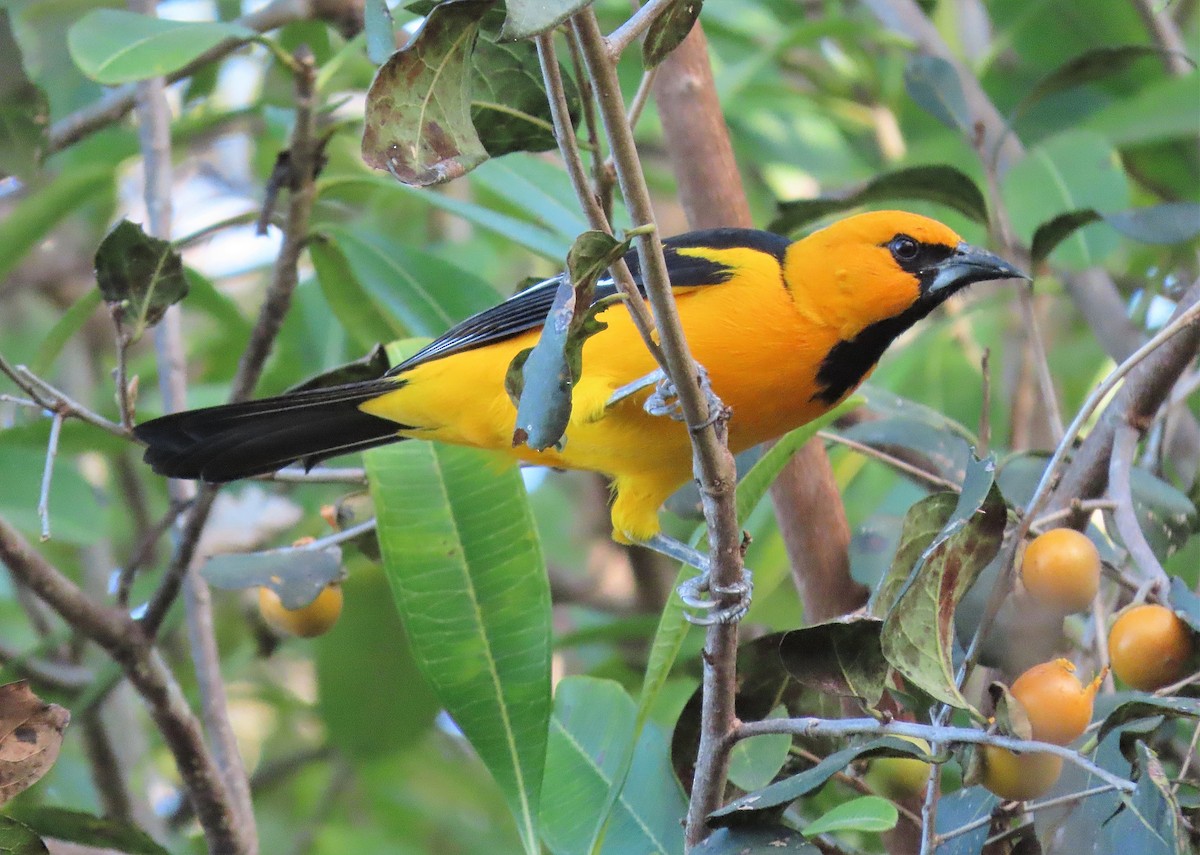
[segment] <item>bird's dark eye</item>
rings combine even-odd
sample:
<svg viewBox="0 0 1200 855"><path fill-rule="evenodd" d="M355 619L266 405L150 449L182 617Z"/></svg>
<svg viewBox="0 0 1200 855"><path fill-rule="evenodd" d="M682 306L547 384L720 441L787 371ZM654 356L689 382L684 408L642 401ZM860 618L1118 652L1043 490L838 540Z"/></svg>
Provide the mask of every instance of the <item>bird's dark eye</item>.
<svg viewBox="0 0 1200 855"><path fill-rule="evenodd" d="M898 235L889 242L888 247L895 259L899 261L911 261L917 257L919 250L919 245L916 240L906 235Z"/></svg>

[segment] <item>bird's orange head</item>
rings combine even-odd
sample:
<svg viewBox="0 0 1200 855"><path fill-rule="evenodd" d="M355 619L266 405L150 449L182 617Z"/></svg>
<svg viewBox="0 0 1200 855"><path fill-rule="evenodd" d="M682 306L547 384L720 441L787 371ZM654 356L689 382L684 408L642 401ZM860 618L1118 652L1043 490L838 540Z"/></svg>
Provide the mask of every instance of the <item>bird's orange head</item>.
<svg viewBox="0 0 1200 855"><path fill-rule="evenodd" d="M890 342L952 295L976 281L1029 277L991 252L966 244L954 230L931 218L900 211L879 211L845 218L794 243L787 251L785 277L799 312L812 322L832 332L837 343L828 354L819 376L824 387L818 396L831 402L840 399L866 375Z"/></svg>

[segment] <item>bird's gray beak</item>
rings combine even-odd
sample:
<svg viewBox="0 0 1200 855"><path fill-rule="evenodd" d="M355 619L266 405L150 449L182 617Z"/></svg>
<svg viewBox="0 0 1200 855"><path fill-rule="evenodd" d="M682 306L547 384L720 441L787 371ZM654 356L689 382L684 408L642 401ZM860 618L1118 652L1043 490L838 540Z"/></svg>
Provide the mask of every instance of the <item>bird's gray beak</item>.
<svg viewBox="0 0 1200 855"><path fill-rule="evenodd" d="M1029 276L1008 262L993 253L964 243L958 244L953 253L932 270L933 276L927 280L926 294L940 296L941 292L952 293L974 282L1014 278L1030 280Z"/></svg>

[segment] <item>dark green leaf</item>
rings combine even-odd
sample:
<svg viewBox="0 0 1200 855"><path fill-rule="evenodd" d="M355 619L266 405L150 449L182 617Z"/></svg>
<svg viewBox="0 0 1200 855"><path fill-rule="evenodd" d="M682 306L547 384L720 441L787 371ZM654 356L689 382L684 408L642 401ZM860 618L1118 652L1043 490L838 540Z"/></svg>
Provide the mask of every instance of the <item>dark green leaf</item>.
<svg viewBox="0 0 1200 855"><path fill-rule="evenodd" d="M968 463L971 458L969 439L955 432L933 428L925 421L907 416L887 416L877 419L863 419L842 431L842 435L858 442L898 456L944 479L957 484L964 480Z"/></svg>
<svg viewBox="0 0 1200 855"><path fill-rule="evenodd" d="M779 203L779 214L769 227L773 231L785 234L794 234L813 222L826 216L870 203L885 202L902 199L921 199L945 205L980 223L988 222L987 203L982 193L971 177L950 165L936 164L911 167L880 175L858 188L836 196Z"/></svg>
<svg viewBox="0 0 1200 855"><path fill-rule="evenodd" d="M466 736L498 784L515 817L517 829L528 851L537 850L539 802L550 712L550 595L541 552L519 470L496 456L476 449L408 441L364 453L378 520L378 534L388 578L417 661L447 711Z"/></svg>
<svg viewBox="0 0 1200 855"><path fill-rule="evenodd" d="M0 816L0 851L6 855L49 855L49 851L37 833L22 823L12 818L5 816Z"/></svg>
<svg viewBox="0 0 1200 855"><path fill-rule="evenodd" d="M868 617L848 617L784 633L779 649L783 665L794 679L823 693L855 697L869 707L874 707L881 697L889 667L880 647L881 619Z"/></svg>
<svg viewBox="0 0 1200 855"><path fill-rule="evenodd" d="M706 823L711 827L740 826L753 823L817 789L855 760L881 756L896 757L910 757L930 762L933 758L918 746L900 738L888 736L845 748L828 756L819 763L801 773L775 783L761 790L745 795L709 815Z"/></svg>
<svg viewBox="0 0 1200 855"><path fill-rule="evenodd" d="M907 679L937 699L960 708L972 708L956 688L953 657L955 608L978 576L998 551L1007 521L1007 509L994 483L994 464L990 459L976 462L968 469L966 482L952 512L932 540L925 546L887 613L882 636L883 650L889 661ZM920 543L903 541L897 558L907 557ZM894 581L899 572L888 576Z"/></svg>
<svg viewBox="0 0 1200 855"><path fill-rule="evenodd" d="M804 835L808 837L837 832L850 831L879 833L891 829L896 825L899 815L895 805L887 799L877 796L862 796L842 803L831 809L804 828Z"/></svg>
<svg viewBox="0 0 1200 855"><path fill-rule="evenodd" d="M619 770L624 745L637 738L632 766L607 824L602 853L659 853L670 855L683 851L682 822L687 806L667 764L667 737L654 722L647 722L638 737L635 733L636 706L617 682L573 675L562 680L556 688L547 757L541 813L544 840L553 853L586 852L607 791Z"/></svg>
<svg viewBox="0 0 1200 855"><path fill-rule="evenodd" d="M740 741L734 745L729 758L729 782L746 791L759 789L768 785L773 781L789 758L792 740L790 734L779 733L758 736ZM767 719L785 718L789 712L781 705L772 710Z"/></svg>
<svg viewBox="0 0 1200 855"><path fill-rule="evenodd" d="M658 15L647 30L642 47L643 64L647 68L653 68L663 61L689 34L700 14L703 0L676 0Z"/></svg>
<svg viewBox="0 0 1200 855"><path fill-rule="evenodd" d="M591 0L506 0L505 6L507 15L500 37L505 40L513 40L524 39L548 31L588 4Z"/></svg>
<svg viewBox="0 0 1200 855"><path fill-rule="evenodd" d="M431 688L419 671L382 570L361 560L354 564L342 586L344 594L343 618L315 641L318 711L332 743L352 757L366 762L412 745L426 734L440 707ZM379 727L380 715L386 710L387 727Z"/></svg>
<svg viewBox="0 0 1200 855"><path fill-rule="evenodd" d="M1032 238L1031 259L1034 264L1041 263L1063 241L1079 229L1102 219L1101 215L1093 209L1083 209L1063 213L1038 226Z"/></svg>
<svg viewBox="0 0 1200 855"><path fill-rule="evenodd" d="M95 257L95 270L98 287L123 334L132 342L139 340L143 333L158 322L169 307L185 297L188 289L181 258L169 242L149 236L137 225L127 220L123 220L114 227L100 244Z"/></svg>
<svg viewBox="0 0 1200 855"><path fill-rule="evenodd" d="M37 833L45 837L136 855L169 855L168 850L159 845L147 834L132 824L118 820L99 817L83 812L52 806L25 806L9 810L10 815ZM7 854L9 850L0 845L0 851Z"/></svg>
<svg viewBox="0 0 1200 855"><path fill-rule="evenodd" d="M1119 232L1130 239L1149 244L1176 244L1191 240L1200 234L1200 204L1192 202L1172 202L1104 215L1105 221Z"/></svg>
<svg viewBox="0 0 1200 855"><path fill-rule="evenodd" d="M476 46L472 66L472 119L483 146L492 158L516 151L545 151L557 145L536 47L531 41L501 42L485 28ZM574 117L581 115L579 93L573 78L564 73L562 77L570 115Z"/></svg>
<svg viewBox="0 0 1200 855"><path fill-rule="evenodd" d="M1141 719L1162 717L1179 718L1200 718L1200 699L1183 697L1157 697L1146 694L1120 704L1105 718L1096 736L1096 741L1101 742L1114 730L1129 722Z"/></svg>
<svg viewBox="0 0 1200 855"><path fill-rule="evenodd" d="M284 607L290 610L298 609L314 601L327 585L343 577L341 548L335 545L317 549L297 547L251 553L219 555L210 558L202 567L201 574L212 586L227 590L239 590L253 587L266 586L277 592Z"/></svg>
<svg viewBox="0 0 1200 855"><path fill-rule="evenodd" d="M971 116L956 69L949 61L935 56L922 55L913 57L905 67L904 76L905 87L909 95L915 102L939 121L952 129L963 131L970 129L972 122Z"/></svg>
<svg viewBox="0 0 1200 855"><path fill-rule="evenodd" d="M48 104L45 93L28 78L23 67L21 52L13 34L7 10L0 8L0 175L15 175L27 181L38 171L45 154L47 143Z"/></svg>
<svg viewBox="0 0 1200 855"><path fill-rule="evenodd" d="M103 84L114 85L169 74L182 68L215 46L228 40L245 41L256 37L255 31L233 23L176 21L115 9L94 9L71 26L67 35L67 43L73 60L87 76Z"/></svg>
<svg viewBox="0 0 1200 855"><path fill-rule="evenodd" d="M801 832L780 824L770 823L761 825L733 828L720 828L691 850L692 855L820 855L821 850L807 841Z"/></svg>
<svg viewBox="0 0 1200 855"><path fill-rule="evenodd" d="M368 58L376 65L383 65L396 50L396 39L393 19L385 0L365 0L363 11L364 31Z"/></svg>
<svg viewBox="0 0 1200 855"><path fill-rule="evenodd" d="M1149 545L1160 560L1166 560L1189 540L1195 529L1197 518L1197 509L1187 496L1167 482L1140 468L1134 467L1130 474L1132 500L1136 517Z"/></svg>
<svg viewBox="0 0 1200 855"><path fill-rule="evenodd" d="M989 816L999 801L997 797L982 787L965 787L955 792L939 797L936 824L937 832L942 835ZM991 830L988 823L982 823L973 831L957 835L939 844L934 855L980 855Z"/></svg>
<svg viewBox="0 0 1200 855"><path fill-rule="evenodd" d="M488 157L471 121L471 61L482 17L493 4L493 0L452 0L435 7L411 41L380 68L368 92L361 153L369 166L389 171L397 180L409 185L424 186L445 182L469 172Z"/></svg>
<svg viewBox="0 0 1200 855"><path fill-rule="evenodd" d="M1146 45L1118 45L1092 48L1062 64L1037 82L1023 99L1014 112L1014 119L1034 104L1052 93L1075 87L1123 72L1136 61L1151 56L1163 57L1170 52Z"/></svg>

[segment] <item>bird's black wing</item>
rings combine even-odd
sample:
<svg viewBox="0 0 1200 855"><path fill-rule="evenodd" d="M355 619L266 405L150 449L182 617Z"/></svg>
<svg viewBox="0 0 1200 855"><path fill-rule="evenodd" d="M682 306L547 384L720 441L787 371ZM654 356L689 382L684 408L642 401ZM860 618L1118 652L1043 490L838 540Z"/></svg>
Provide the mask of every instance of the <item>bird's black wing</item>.
<svg viewBox="0 0 1200 855"><path fill-rule="evenodd" d="M504 340L541 326L550 310L562 274L538 283L495 306L466 319L389 371L388 375L394 375L430 361ZM665 255L672 286L678 288L718 285L732 277L732 269L716 261L678 252L684 248L699 247L718 249L746 247L765 252L781 259L790 241L786 238L769 232L747 229L716 229L691 232L664 240ZM645 292L637 252L631 249L625 257L638 289ZM618 293L612 278L598 280L594 299L599 300Z"/></svg>

